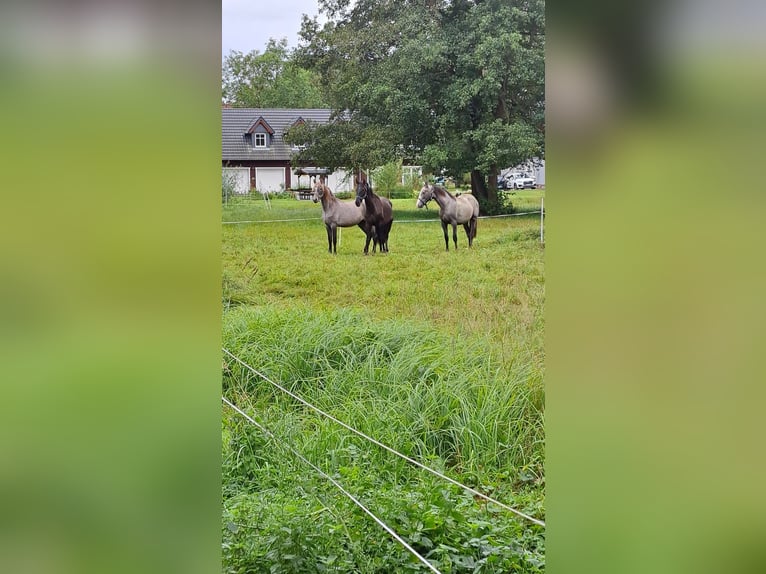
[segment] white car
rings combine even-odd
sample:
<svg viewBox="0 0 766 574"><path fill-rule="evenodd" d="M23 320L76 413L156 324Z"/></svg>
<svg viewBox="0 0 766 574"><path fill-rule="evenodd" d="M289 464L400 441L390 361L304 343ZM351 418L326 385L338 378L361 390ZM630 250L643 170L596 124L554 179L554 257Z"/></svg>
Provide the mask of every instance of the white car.
<svg viewBox="0 0 766 574"><path fill-rule="evenodd" d="M522 175L514 177L512 185L513 189L532 189L536 188L536 182L534 178L522 174Z"/></svg>

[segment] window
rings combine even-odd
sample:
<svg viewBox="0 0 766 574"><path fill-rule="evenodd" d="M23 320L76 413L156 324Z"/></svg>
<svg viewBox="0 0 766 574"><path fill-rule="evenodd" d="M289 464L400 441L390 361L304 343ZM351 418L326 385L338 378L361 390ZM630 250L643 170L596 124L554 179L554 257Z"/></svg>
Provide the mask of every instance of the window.
<svg viewBox="0 0 766 574"><path fill-rule="evenodd" d="M254 141L254 147L266 147L266 135L263 133L255 133L254 135L253 133Z"/></svg>

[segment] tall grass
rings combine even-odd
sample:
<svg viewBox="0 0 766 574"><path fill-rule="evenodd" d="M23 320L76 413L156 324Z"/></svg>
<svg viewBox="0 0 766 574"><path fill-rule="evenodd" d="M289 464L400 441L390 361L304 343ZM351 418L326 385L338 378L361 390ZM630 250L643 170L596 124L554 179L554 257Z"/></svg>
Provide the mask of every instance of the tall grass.
<svg viewBox="0 0 766 574"><path fill-rule="evenodd" d="M538 572L543 563L541 529L477 502L467 493L411 465L308 409L233 360L225 360L224 393L281 437L275 442L241 426L241 420L227 412L224 427L224 556L232 571L323 572L317 565L330 561L338 572L390 572L423 569L286 449L286 442L339 480L445 572ZM376 321L349 310L317 311L300 306L289 310L239 308L228 314L223 344L235 355L312 404L399 451L539 517L543 517L541 493L543 452L542 381L520 365L510 378L482 352L481 340L463 345L425 325L407 321ZM239 526L256 530L249 537L239 532Z"/></svg>
<svg viewBox="0 0 766 574"><path fill-rule="evenodd" d="M234 354L320 408L406 454L423 458L437 457L461 474L494 481L499 473L512 476L529 469L542 476L542 383L539 372L534 374L528 365L520 364L502 370L483 350L486 344L479 340L460 343L427 327L401 321L376 321L346 310L319 312L299 308L281 311L241 309L231 314L224 335L224 342ZM235 381L226 380L225 390L242 392L262 406L276 405L287 411L302 410L301 406L258 377L254 377L230 361L229 368L238 375ZM337 447L333 442L323 445L327 451ZM325 424L311 417L310 425Z"/></svg>
<svg viewBox="0 0 766 574"><path fill-rule="evenodd" d="M474 248L468 251L464 235L459 237L459 251L445 252L436 210L416 210L413 200L393 200L395 217L388 255L362 256L363 232L353 228L343 230L338 255L328 254L320 206L307 202L275 199L270 210L259 201L229 205L223 220L305 219L309 221L223 226L223 345L241 359L326 412L395 449L540 519L544 516L543 253L539 240L539 215L481 220ZM426 571L353 505L292 455L287 443L338 480L444 572L489 573L540 572L544 566L543 530L474 497L360 438L304 406L232 360L224 360L223 393L272 431L277 439L268 438L229 409L223 411L223 547L225 572L370 572ZM539 192L528 192L530 206L539 201Z"/></svg>

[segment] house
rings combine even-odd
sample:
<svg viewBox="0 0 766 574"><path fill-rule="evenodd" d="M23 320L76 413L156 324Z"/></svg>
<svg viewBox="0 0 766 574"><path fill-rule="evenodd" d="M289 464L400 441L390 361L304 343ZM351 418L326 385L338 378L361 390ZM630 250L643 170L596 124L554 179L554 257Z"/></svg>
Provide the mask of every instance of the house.
<svg viewBox="0 0 766 574"><path fill-rule="evenodd" d="M237 193L249 193L252 189L261 192L278 192L310 187L313 177L322 170L315 166L305 166L298 170L293 169L290 162L292 156L301 148L285 143L284 136L291 127L307 122L326 123L330 121L331 109L278 109L226 108L222 108L222 172L232 180ZM328 184L334 192L353 190L353 181L347 172L339 170L328 176Z"/></svg>

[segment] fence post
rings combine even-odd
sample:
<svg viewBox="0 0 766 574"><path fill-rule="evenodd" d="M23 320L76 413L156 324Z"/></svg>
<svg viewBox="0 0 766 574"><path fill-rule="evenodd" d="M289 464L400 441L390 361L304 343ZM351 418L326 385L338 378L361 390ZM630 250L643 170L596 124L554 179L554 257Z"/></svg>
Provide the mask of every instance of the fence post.
<svg viewBox="0 0 766 574"><path fill-rule="evenodd" d="M541 243L544 243L544 198L541 198L541 207L540 228L540 239Z"/></svg>

